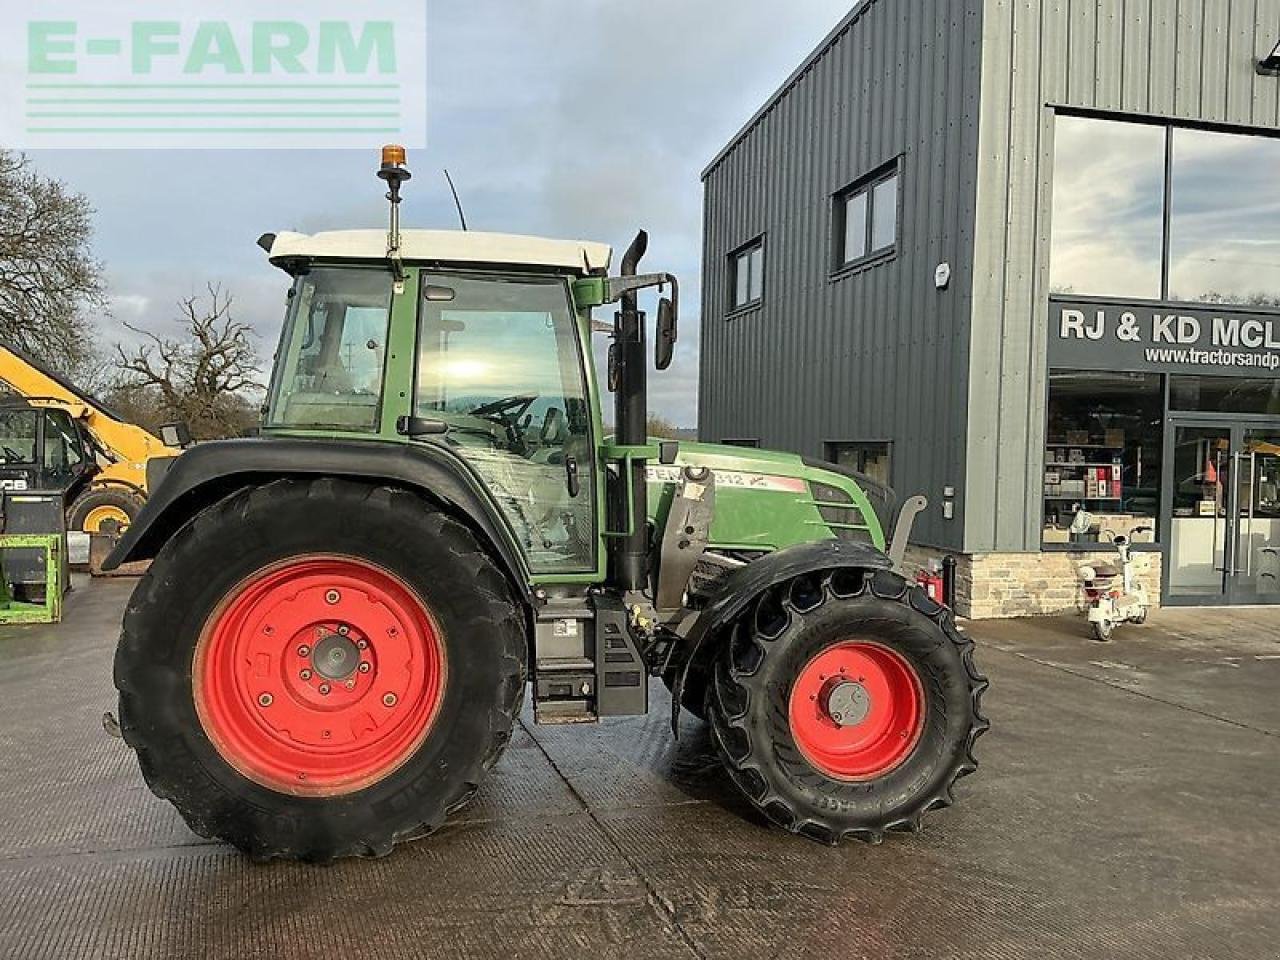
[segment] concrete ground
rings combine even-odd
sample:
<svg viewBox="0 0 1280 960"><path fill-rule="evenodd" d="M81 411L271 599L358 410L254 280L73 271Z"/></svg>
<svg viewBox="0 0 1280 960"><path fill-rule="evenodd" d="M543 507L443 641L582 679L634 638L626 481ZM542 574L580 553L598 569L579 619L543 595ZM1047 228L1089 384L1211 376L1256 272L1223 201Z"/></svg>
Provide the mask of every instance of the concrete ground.
<svg viewBox="0 0 1280 960"><path fill-rule="evenodd" d="M992 686L986 702L994 730L979 743L980 772L960 785L958 806L929 816L923 835L830 850L771 829L749 813L721 773L701 725L687 717L682 741L670 741L663 695L650 716L582 728L537 728L526 719L479 799L439 835L400 848L388 859L318 867L290 864L255 865L231 849L193 837L168 805L149 795L126 746L103 735L100 715L115 706L109 670L116 628L131 584L95 582L73 593L62 626L0 629L0 956L7 958L566 957L822 958L1275 957L1280 934L1280 611L1163 611L1144 627L1121 627L1111 645L1095 645L1078 619L973 625Z"/></svg>

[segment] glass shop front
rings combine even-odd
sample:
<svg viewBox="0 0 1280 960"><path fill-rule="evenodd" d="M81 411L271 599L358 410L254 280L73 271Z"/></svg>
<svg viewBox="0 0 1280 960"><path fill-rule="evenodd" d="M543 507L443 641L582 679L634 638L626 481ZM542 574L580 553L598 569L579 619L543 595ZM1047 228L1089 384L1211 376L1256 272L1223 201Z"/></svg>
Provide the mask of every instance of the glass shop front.
<svg viewBox="0 0 1280 960"><path fill-rule="evenodd" d="M1049 372L1045 422L1042 543L1044 550L1097 550L1118 533L1164 555L1164 604L1263 604L1280 602L1280 176L1280 139L1274 135L1062 113L1056 117L1049 312Z"/></svg>

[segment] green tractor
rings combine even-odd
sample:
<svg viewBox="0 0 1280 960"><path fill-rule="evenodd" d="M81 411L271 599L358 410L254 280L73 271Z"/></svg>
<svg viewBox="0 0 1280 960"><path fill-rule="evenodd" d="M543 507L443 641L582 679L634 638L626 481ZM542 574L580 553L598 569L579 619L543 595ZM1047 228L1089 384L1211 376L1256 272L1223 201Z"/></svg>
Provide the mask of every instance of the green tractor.
<svg viewBox="0 0 1280 960"><path fill-rule="evenodd" d="M732 779L756 808L787 830L830 844L852 837L878 843L887 831L917 831L925 812L951 804L955 781L974 770L973 743L987 727L979 702L987 684L950 612L901 574L902 555L921 497L896 508L890 491L861 475L791 455L646 437L646 323L638 295L657 287L656 367L667 367L677 335L678 291L672 275L637 272L647 241L640 233L611 278L606 245L493 234L399 229L403 150L387 148L379 175L389 184L390 230L265 235L259 244L294 279L259 436L200 445L152 468L164 477L106 565L152 560L128 606L114 666L122 730L152 791L174 803L193 830L267 859L387 855L395 843L431 833L471 797L507 744L530 686L537 723L574 723L647 712L651 677L670 688L673 732L682 706L703 720ZM616 433L606 435L592 354L593 308L617 303L607 364Z"/></svg>

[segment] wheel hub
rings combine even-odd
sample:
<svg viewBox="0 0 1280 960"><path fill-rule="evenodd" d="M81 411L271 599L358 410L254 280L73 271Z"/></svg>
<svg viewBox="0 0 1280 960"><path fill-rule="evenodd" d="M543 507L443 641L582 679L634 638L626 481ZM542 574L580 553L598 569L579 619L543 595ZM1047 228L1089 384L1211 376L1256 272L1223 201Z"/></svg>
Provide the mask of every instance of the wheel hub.
<svg viewBox="0 0 1280 960"><path fill-rule="evenodd" d="M360 663L360 653L355 642L348 637L335 632L326 634L316 645L312 658L315 672L330 680L342 681L356 673Z"/></svg>
<svg viewBox="0 0 1280 960"><path fill-rule="evenodd" d="M838 681L828 684L822 702L822 707L836 725L842 727L856 726L865 720L871 709L870 695L861 683L854 681Z"/></svg>
<svg viewBox="0 0 1280 960"><path fill-rule="evenodd" d="M833 644L815 654L798 672L790 693L788 711L790 731L798 749L815 769L836 780L868 780L884 776L902 764L912 753L924 728L925 697L917 672L904 655L878 642L849 640Z"/></svg>
<svg viewBox="0 0 1280 960"><path fill-rule="evenodd" d="M383 778L403 762L425 739L443 698L446 665L440 632L422 601L394 574L360 560L334 557L306 557L283 562L264 569L236 587L210 619L197 647L192 679L198 715L209 738L226 761L250 779L283 792L321 797L352 792Z"/></svg>

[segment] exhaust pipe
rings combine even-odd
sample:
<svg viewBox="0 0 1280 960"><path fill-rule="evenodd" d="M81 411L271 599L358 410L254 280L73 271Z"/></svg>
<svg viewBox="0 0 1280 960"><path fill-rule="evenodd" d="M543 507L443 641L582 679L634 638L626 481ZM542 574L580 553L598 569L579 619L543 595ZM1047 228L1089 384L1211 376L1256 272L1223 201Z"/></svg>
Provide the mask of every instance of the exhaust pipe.
<svg viewBox="0 0 1280 960"><path fill-rule="evenodd" d="M647 443L647 355L645 345L645 315L638 308L638 296L635 290L622 294L619 311L615 315L614 341L617 363L617 385L615 393L616 443L623 446L640 446ZM628 536L614 538L613 577L615 585L624 591L644 589L648 576L648 553L646 461L632 458L620 465L620 469L630 472L630 484L623 475L616 501L617 515L625 529L627 514L634 519ZM648 235L641 229L626 251L621 262L620 276L636 276L638 266L647 249ZM629 505L624 502L629 484L631 500Z"/></svg>

